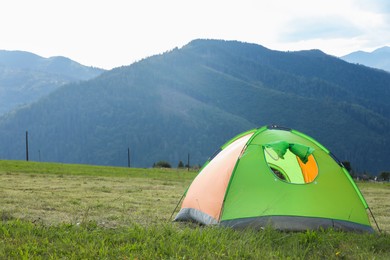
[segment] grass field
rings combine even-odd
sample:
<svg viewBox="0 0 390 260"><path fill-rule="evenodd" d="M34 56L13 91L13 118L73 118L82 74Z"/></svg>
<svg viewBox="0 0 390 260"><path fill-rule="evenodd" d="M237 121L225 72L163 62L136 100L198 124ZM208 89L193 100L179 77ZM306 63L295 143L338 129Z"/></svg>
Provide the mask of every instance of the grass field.
<svg viewBox="0 0 390 260"><path fill-rule="evenodd" d="M0 259L55 259L59 258L74 259L170 259L231 259L244 258L249 259L282 258L300 259L305 258L390 259L390 183L358 183L382 231L375 234L360 234L331 231L311 231L296 233L280 232L270 229L259 232L235 230L211 227L200 227L190 224L172 223L169 218L185 190L197 173L174 169L139 169L15 161L0 161L0 204L1 208L0 245Z"/></svg>

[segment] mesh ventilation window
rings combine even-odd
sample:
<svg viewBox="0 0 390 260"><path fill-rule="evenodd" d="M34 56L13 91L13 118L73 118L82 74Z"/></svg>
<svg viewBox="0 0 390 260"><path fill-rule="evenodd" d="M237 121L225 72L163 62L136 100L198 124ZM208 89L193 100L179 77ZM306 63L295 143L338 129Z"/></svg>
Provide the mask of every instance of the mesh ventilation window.
<svg viewBox="0 0 390 260"><path fill-rule="evenodd" d="M316 161L313 155L310 155L306 163L303 163L301 159L289 150L287 150L282 159L272 148L264 148L265 158L269 167L271 171L277 178L286 182L298 184L303 184L310 183L314 181L318 174L318 169Z"/></svg>

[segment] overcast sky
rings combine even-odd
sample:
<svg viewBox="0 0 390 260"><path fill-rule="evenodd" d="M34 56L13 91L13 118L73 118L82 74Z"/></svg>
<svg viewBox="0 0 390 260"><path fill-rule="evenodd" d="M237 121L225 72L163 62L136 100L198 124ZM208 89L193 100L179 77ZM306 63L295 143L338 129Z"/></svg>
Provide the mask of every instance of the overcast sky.
<svg viewBox="0 0 390 260"><path fill-rule="evenodd" d="M108 69L132 63L143 58L170 50L176 47L181 47L195 38L234 40L259 44L274 50L289 50L320 49L329 54L341 56L357 50L371 51L382 46L390 46L390 0L221 0L39 0L0 0L0 50L20 50L32 52L44 57L57 56L65 56L85 65Z"/></svg>

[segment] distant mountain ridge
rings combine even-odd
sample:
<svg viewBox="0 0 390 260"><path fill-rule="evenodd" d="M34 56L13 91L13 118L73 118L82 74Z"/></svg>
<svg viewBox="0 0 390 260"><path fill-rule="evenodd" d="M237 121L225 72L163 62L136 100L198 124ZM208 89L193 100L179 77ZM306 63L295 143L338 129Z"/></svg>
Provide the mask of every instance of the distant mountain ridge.
<svg viewBox="0 0 390 260"><path fill-rule="evenodd" d="M371 52L357 51L341 57L344 60L352 63L356 63L375 68L381 69L390 72L390 47L386 46L379 48Z"/></svg>
<svg viewBox="0 0 390 260"><path fill-rule="evenodd" d="M97 68L87 67L69 59L61 56L56 57L44 58L32 53L21 51L10 51L0 50L0 115L13 110L19 106L29 104L37 100L41 97L53 91L60 86L74 81L87 80L101 74L104 70Z"/></svg>
<svg viewBox="0 0 390 260"><path fill-rule="evenodd" d="M390 169L388 156L390 121L390 73L346 62L317 50L290 52L274 51L259 45L234 41L194 40L180 49L176 48L163 54L150 57L130 65L108 71L90 80L65 85L29 107L0 118L0 159L23 159L25 155L25 130L30 131L30 160L38 160L76 163L127 166L127 148L131 149L131 161L133 167L150 167L159 160L167 160L174 166L181 160L185 162L189 152L191 156L191 164L201 164L222 144L240 132L269 124L276 124L292 128L312 136L329 149L341 160L351 161L353 169L375 173Z"/></svg>

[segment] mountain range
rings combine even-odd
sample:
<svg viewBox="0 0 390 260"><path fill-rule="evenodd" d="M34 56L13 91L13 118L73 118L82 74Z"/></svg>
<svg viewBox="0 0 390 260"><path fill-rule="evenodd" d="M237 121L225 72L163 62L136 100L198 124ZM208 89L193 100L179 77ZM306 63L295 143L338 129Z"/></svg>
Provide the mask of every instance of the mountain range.
<svg viewBox="0 0 390 260"><path fill-rule="evenodd" d="M355 171L368 171L375 174L390 169L389 153L390 107L388 100L390 96L390 73L356 64L352 64L317 50L289 52L274 51L259 45L234 41L212 40L195 40L180 48L176 48L159 55L152 56L132 64L107 71L92 79L66 84L28 106L0 117L0 159L25 159L25 132L28 131L30 160L35 160L121 166L127 166L127 150L131 150L131 165L135 167L151 167L155 161L165 160L176 166L180 160L185 162L190 153L190 164L201 164L226 141L243 131L269 124L275 124L292 128L305 133L319 141L342 161L350 161Z"/></svg>
<svg viewBox="0 0 390 260"><path fill-rule="evenodd" d="M388 72L390 72L390 47L386 46L379 48L371 52L359 51L353 52L340 58L344 60L353 63L361 64L367 66L384 70Z"/></svg>
<svg viewBox="0 0 390 260"><path fill-rule="evenodd" d="M59 56L57 57L44 58L33 53L21 51L10 51L0 50L0 115L11 111L21 106L29 104L50 93L66 83L82 80L87 80L95 77L102 73L104 70L96 68L84 66L67 58Z"/></svg>

